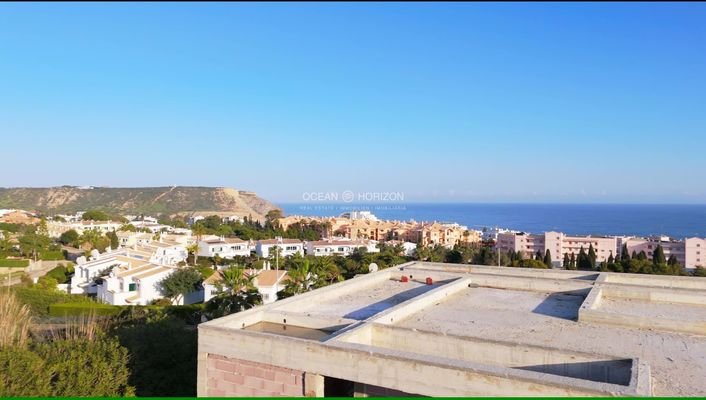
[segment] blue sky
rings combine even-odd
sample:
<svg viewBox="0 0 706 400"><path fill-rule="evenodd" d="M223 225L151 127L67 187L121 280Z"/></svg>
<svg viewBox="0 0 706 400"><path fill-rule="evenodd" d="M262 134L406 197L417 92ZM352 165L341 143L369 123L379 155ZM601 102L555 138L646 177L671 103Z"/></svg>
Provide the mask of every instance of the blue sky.
<svg viewBox="0 0 706 400"><path fill-rule="evenodd" d="M249 188L274 201L300 201L304 192L379 191L403 192L408 201L631 202L706 202L706 4L523 4L426 4L422 3L334 4L19 4L1 3L0 10L0 186L102 185L106 186L198 185Z"/></svg>

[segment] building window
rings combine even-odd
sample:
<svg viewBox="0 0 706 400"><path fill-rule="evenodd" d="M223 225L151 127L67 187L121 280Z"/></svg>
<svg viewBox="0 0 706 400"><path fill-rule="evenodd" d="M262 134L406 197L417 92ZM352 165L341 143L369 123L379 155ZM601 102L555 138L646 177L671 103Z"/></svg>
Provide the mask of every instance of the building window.
<svg viewBox="0 0 706 400"><path fill-rule="evenodd" d="M137 284L135 283L130 283L129 286L129 291L131 292L136 291Z"/></svg>

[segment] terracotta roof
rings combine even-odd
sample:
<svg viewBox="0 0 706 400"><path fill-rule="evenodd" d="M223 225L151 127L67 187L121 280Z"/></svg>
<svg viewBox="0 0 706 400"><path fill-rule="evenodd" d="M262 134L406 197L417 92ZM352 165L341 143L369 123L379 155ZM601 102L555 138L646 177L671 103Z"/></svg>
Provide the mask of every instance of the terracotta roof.
<svg viewBox="0 0 706 400"><path fill-rule="evenodd" d="M256 276L257 286L273 286L278 283L287 279L288 279L287 271L281 270L263 270Z"/></svg>

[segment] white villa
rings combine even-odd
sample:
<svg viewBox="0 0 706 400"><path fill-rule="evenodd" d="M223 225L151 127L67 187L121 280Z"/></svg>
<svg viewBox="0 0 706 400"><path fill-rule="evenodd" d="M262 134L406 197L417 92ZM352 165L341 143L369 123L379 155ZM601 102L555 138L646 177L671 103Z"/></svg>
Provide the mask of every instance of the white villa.
<svg viewBox="0 0 706 400"><path fill-rule="evenodd" d="M106 303L114 305L148 305L154 300L159 299L164 297L160 290L159 282L175 271L176 267L147 263L141 264L136 261L126 261L125 263L112 269L107 276L100 277L97 287L97 298Z"/></svg>
<svg viewBox="0 0 706 400"><path fill-rule="evenodd" d="M198 242L198 251L197 255L203 257L211 257L218 256L224 258L233 258L236 256L250 256L250 242L237 238L227 238L219 237L217 238L209 238Z"/></svg>
<svg viewBox="0 0 706 400"><path fill-rule="evenodd" d="M356 248L365 248L369 253L378 252L377 241L369 240L360 240L340 239L336 240L330 239L325 240L307 242L306 252L308 255L321 256L328 256L332 255L349 256Z"/></svg>
<svg viewBox="0 0 706 400"><path fill-rule="evenodd" d="M280 256L285 257L297 254L304 255L303 243L301 240L295 239L284 239L280 237L275 238L275 239L259 240L256 245L256 252L258 256L266 258L270 256L270 252L274 247L278 247L280 250Z"/></svg>

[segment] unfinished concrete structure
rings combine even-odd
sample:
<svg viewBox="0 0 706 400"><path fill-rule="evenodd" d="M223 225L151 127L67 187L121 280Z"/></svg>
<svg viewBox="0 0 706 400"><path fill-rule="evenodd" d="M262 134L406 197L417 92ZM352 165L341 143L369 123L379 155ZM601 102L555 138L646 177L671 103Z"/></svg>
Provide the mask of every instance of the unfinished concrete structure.
<svg viewBox="0 0 706 400"><path fill-rule="evenodd" d="M199 325L198 396L368 396L393 395L450 396L545 396L617 395L626 396L673 395L706 395L706 279L574 271L542 270L411 262Z"/></svg>

